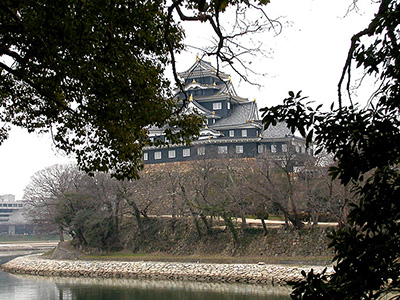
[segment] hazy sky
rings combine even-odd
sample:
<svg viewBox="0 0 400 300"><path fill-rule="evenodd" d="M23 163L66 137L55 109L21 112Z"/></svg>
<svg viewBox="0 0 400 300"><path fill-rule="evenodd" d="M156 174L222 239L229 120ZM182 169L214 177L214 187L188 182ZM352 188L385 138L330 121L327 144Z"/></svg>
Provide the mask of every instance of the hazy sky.
<svg viewBox="0 0 400 300"><path fill-rule="evenodd" d="M365 28L368 24L376 10L377 5L371 5L369 0L365 0L358 12L351 12L346 16L347 9L353 0L324 1L320 0L273 0L265 9L271 18L279 17L284 27L282 32L278 37L267 33L257 37L263 42L270 58L258 58L253 60L251 65L268 74L264 77L251 76L253 80L261 83L261 88L243 83L238 84L239 78L229 69L223 70L231 75L239 96L251 99L256 98L259 108L272 105L280 104L290 90L297 91L302 90L304 95L310 96L310 99L329 104L337 99L337 85L350 43L350 39L353 34ZM50 135L43 135L29 134L24 130L16 128L11 131L9 139L0 146L0 194L15 194L17 199L22 199L24 187L28 184L31 176L36 172L48 166L58 163L65 163L72 160L56 152L52 144ZM210 39L210 33L207 27L191 24L186 27L191 31L186 32L188 44L199 46L207 44ZM194 63L196 55L199 51L189 47L186 53L181 54L178 58L178 71L184 71Z"/></svg>

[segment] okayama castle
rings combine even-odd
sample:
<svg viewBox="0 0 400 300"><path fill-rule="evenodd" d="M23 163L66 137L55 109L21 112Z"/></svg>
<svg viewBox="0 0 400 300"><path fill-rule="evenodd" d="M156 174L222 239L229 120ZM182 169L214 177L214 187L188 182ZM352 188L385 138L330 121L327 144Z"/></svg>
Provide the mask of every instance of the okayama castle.
<svg viewBox="0 0 400 300"><path fill-rule="evenodd" d="M197 160L207 158L217 158L221 157L244 158L255 157L268 154L281 156L290 152L297 153L312 154L310 150L305 148L305 140L291 134L285 123L279 123L264 130L260 119L256 100L250 101L237 95L232 84L230 76L221 72L217 72L211 64L197 58L195 63L186 71L177 74L185 81L185 90L189 98L188 106L186 111L197 113L204 117L205 121L198 137L194 139L191 146L175 145L151 146L143 149L143 164L153 164ZM150 140L160 139L166 141L164 134L165 128L151 127L150 132ZM185 97L182 91L176 90L176 96L183 100Z"/></svg>

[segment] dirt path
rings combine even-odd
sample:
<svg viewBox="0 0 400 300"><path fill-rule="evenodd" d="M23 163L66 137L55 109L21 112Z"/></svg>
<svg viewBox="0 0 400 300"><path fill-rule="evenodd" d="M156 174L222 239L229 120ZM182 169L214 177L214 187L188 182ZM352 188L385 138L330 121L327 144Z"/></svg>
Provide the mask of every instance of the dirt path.
<svg viewBox="0 0 400 300"><path fill-rule="evenodd" d="M36 242L1 242L0 245L0 252L5 251L7 252L12 251L16 251L35 250L45 250L53 248L57 246L58 242L59 241L42 241L38 242L34 241Z"/></svg>

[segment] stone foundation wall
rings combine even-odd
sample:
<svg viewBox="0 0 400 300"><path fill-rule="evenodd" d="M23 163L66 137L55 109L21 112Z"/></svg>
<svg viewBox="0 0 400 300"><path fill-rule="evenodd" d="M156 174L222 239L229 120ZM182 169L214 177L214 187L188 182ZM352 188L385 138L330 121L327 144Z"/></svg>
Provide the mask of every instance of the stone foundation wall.
<svg viewBox="0 0 400 300"><path fill-rule="evenodd" d="M257 284L285 284L290 281L296 281L302 278L300 272L304 269L307 273L311 268L318 272L325 268L320 266L312 267L300 267L277 265L266 265L262 263L256 264L219 264L185 263L143 262L115 262L44 259L37 255L31 255L16 258L0 267L4 271L17 274L23 274L47 276L117 278L149 279L194 281L205 282L235 282Z"/></svg>

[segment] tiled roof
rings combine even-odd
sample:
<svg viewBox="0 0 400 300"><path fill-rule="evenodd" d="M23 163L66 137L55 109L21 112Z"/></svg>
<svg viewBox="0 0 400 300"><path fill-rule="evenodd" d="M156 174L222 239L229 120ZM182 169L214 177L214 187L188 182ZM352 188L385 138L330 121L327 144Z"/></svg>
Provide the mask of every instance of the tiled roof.
<svg viewBox="0 0 400 300"><path fill-rule="evenodd" d="M275 126L269 126L267 130L263 130L262 134L262 138L266 139L271 138L282 138L287 136L291 136L293 135L287 126L285 122L280 122Z"/></svg>
<svg viewBox="0 0 400 300"><path fill-rule="evenodd" d="M208 62L204 61L200 59L200 60L196 61L187 71L182 72L178 72L179 76L187 79L188 78L197 77L201 74L212 74L216 75L216 71L214 67ZM219 71L218 75L219 77L227 79L229 76L223 72Z"/></svg>
<svg viewBox="0 0 400 300"><path fill-rule="evenodd" d="M217 121L216 122L212 127L225 126L240 124L243 124L252 120L258 120L258 113L257 106L255 102L245 102L247 103L233 104L232 103L232 108L231 115L225 118L223 118Z"/></svg>

